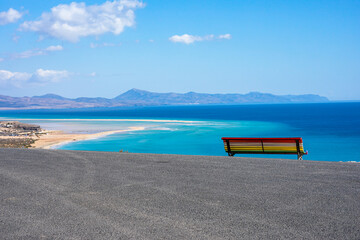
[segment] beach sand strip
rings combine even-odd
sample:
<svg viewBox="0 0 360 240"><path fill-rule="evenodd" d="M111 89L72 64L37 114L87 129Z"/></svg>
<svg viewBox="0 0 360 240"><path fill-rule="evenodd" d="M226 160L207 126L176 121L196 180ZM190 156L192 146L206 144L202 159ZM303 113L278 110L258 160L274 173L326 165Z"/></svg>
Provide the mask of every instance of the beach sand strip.
<svg viewBox="0 0 360 240"><path fill-rule="evenodd" d="M49 131L45 134L42 134L31 146L32 148L49 149L58 147L58 146L66 144L72 142L86 140L95 139L107 136L112 134L121 133L132 131L137 131L146 129L143 127L129 127L128 129L118 130L107 131L91 134L76 134L66 133L62 131Z"/></svg>

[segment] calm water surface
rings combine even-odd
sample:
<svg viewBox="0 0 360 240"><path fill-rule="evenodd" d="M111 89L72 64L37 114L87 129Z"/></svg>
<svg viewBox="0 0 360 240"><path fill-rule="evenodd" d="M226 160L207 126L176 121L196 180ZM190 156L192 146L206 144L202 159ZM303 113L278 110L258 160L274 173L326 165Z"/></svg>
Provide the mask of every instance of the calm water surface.
<svg viewBox="0 0 360 240"><path fill-rule="evenodd" d="M360 161L360 103L356 103L289 104L197 106L142 107L99 109L42 110L0 111L0 118L22 118L26 122L38 123L46 129L59 129L71 132L87 133L118 129L126 129L132 126L145 126L144 130L111 135L103 138L72 143L58 147L62 149L106 151L117 151L121 150L142 153L161 153L207 155L226 155L220 137L303 137L305 149L310 153L303 159L326 161ZM120 119L170 119L193 121L191 122L151 122L117 121ZM272 155L245 155L260 157L285 157ZM290 155L285 156L294 159L297 157ZM106 122L100 119L111 119Z"/></svg>

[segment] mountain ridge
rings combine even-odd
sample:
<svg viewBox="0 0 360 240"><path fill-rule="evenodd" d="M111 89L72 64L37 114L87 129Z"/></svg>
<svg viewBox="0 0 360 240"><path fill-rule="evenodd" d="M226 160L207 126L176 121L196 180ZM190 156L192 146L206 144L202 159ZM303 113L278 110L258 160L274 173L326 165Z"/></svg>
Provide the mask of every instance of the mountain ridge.
<svg viewBox="0 0 360 240"><path fill-rule="evenodd" d="M205 104L240 104L263 103L309 103L328 102L329 100L325 97L313 94L293 95L276 95L268 93L254 92L250 92L246 94L231 93L227 94L216 94L189 92L185 93L176 93L172 92L166 93L157 93L133 88L113 98L91 97L68 98L55 94L51 93L39 96L27 97L13 97L2 95L0 95L0 109L9 108L21 109L48 108L80 108L103 107L138 106L182 105Z"/></svg>

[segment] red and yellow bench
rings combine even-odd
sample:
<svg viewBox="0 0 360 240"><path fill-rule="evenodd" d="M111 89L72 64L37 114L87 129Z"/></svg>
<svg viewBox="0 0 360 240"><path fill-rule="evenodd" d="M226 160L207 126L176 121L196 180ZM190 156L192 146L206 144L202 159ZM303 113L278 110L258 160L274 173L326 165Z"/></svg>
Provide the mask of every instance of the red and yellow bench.
<svg viewBox="0 0 360 240"><path fill-rule="evenodd" d="M298 160L302 160L302 156L309 154L304 151L302 138L239 138L223 137L224 147L229 156L233 156L236 154L295 154L298 156Z"/></svg>

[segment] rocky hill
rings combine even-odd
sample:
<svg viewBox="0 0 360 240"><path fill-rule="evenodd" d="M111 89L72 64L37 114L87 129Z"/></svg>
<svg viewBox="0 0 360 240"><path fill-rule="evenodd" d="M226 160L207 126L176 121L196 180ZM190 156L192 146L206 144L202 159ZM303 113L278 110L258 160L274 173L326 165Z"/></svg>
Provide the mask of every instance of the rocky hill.
<svg viewBox="0 0 360 240"><path fill-rule="evenodd" d="M103 107L136 106L176 105L203 104L234 104L257 103L293 103L316 102L325 102L330 101L325 97L313 94L299 95L275 95L266 93L252 92L245 94L213 94L189 92L184 94L180 93L160 93L152 92L136 89L132 89L116 97L111 99L99 97L95 98L79 97L81 98L72 99L53 94L48 94L40 96L28 97L13 97L0 95L0 109L17 109L62 108L80 108Z"/></svg>

